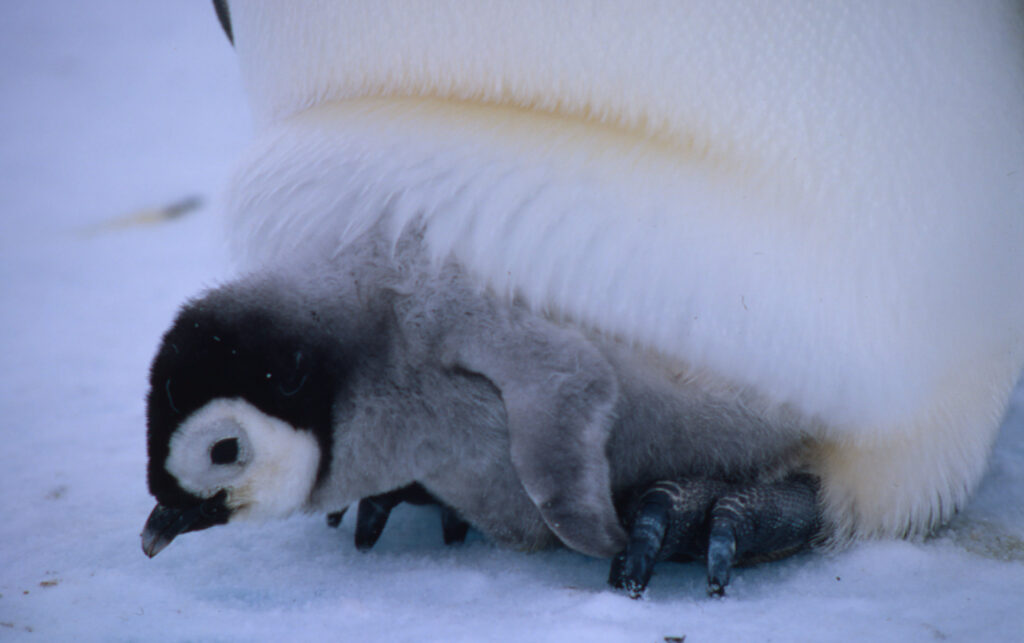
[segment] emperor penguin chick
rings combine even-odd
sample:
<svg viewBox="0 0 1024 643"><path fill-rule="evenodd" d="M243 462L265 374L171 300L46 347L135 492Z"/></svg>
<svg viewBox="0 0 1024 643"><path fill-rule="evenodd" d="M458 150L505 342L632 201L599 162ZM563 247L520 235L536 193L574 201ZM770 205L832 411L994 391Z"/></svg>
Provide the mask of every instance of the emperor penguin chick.
<svg viewBox="0 0 1024 643"><path fill-rule="evenodd" d="M698 477L752 485L766 484L801 468L809 434L799 417L767 406L742 391L670 369L642 351L555 322L478 288L452 262L435 268L424 257L420 235L411 229L393 246L375 231L325 266L269 269L212 291L186 305L165 337L152 365L148 409L149 486L158 503L143 532L143 551L153 557L179 534L235 520L280 517L296 511L326 511L416 483L494 541L529 551L561 543L587 555L610 558L624 549L628 537L618 511L632 496L659 480Z"/></svg>

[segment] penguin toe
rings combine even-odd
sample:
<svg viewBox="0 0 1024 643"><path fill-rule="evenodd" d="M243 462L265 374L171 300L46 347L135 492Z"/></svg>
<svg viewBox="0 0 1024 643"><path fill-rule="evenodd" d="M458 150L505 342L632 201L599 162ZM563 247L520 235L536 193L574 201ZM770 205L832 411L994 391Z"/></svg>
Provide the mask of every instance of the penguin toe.
<svg viewBox="0 0 1024 643"><path fill-rule="evenodd" d="M656 563L663 560L707 560L707 592L714 596L724 595L734 567L776 560L789 556L809 546L821 530L822 523L818 500L819 480L807 474L794 474L780 481L737 484L711 479L700 479L657 482L643 491L631 505L626 522L629 535L627 546L612 562L609 583L614 587L625 590L634 598L640 597L649 583Z"/></svg>

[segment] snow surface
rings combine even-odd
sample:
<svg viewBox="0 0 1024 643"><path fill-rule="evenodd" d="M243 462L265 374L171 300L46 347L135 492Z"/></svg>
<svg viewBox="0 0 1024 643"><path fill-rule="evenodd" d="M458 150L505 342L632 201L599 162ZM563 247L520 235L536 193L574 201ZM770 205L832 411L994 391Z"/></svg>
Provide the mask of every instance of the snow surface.
<svg viewBox="0 0 1024 643"><path fill-rule="evenodd" d="M1024 390L1018 388L995 450L990 471L973 503L949 528L928 542L869 542L837 554L805 554L780 563L738 571L726 599L707 599L699 565L661 564L644 601L634 601L605 587L607 563L564 551L527 554L500 549L472 534L465 546L443 547L436 509L400 507L373 552L359 554L352 545L352 516L337 530L327 529L322 516L304 516L265 525L234 525L183 536L152 561L141 554L139 532L153 502L146 491L144 407L148 363L176 308L184 299L229 274L221 239L216 194L251 132L232 52L206 2L47 1L0 4L0 432L0 640L245 640L256 639L612 641L660 641L685 635L687 641L777 640L836 641L1024 640ZM157 224L137 223L147 209L165 207L195 194L204 206L187 216Z"/></svg>

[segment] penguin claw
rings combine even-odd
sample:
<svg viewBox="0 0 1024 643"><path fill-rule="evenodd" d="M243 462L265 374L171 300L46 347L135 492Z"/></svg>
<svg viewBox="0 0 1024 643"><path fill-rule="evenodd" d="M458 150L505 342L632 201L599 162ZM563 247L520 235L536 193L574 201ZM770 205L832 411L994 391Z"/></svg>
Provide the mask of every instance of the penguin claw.
<svg viewBox="0 0 1024 643"><path fill-rule="evenodd" d="M626 590L633 599L639 598L643 593L653 573L653 569L666 537L672 513L671 498L656 485L645 494L632 520L626 549L614 558L608 582L617 588Z"/></svg>
<svg viewBox="0 0 1024 643"><path fill-rule="evenodd" d="M812 475L794 474L779 482L738 485L712 480L661 481L646 489L632 505L627 522L629 537L626 549L613 559L608 584L628 592L633 599L643 595L658 561L704 559L707 563L707 593L712 596L724 596L733 567L780 559L795 553L811 544L822 527L817 498L819 483Z"/></svg>
<svg viewBox="0 0 1024 643"><path fill-rule="evenodd" d="M736 541L732 530L727 526L716 526L712 528L709 538L707 554L707 593L711 596L723 596L730 579L731 569L736 559Z"/></svg>
<svg viewBox="0 0 1024 643"><path fill-rule="evenodd" d="M627 563L626 550L614 557L608 581L615 589L624 590L634 600L641 598L645 592L647 583L653 570L653 564L648 568L640 568L633 560L631 565Z"/></svg>

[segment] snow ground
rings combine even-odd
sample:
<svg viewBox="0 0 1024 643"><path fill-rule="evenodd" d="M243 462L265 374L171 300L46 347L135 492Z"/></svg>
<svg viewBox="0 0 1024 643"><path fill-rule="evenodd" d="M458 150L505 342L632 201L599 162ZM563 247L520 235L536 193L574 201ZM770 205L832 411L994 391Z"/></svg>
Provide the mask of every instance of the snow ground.
<svg viewBox="0 0 1024 643"><path fill-rule="evenodd" d="M351 544L351 516L338 531L327 529L320 515L264 525L230 526L184 536L153 561L142 555L138 535L152 504L145 485L144 399L148 364L161 335L181 301L227 274L214 197L250 133L232 53L206 1L48 0L0 4L0 432L0 640L233 640L248 639L650 641L685 635L687 641L764 640L847 641L1024 640L1024 390L1018 388L986 478L974 502L952 527L927 543L866 542L840 554L813 554L738 572L727 598L713 601L704 595L702 570L696 565L661 565L645 600L635 602L605 587L607 564L564 551L528 555L499 549L473 536L465 546L444 548L435 509L400 507L374 552L361 554ZM189 216L158 224L132 224L148 208L167 206L195 194L205 204Z"/></svg>

